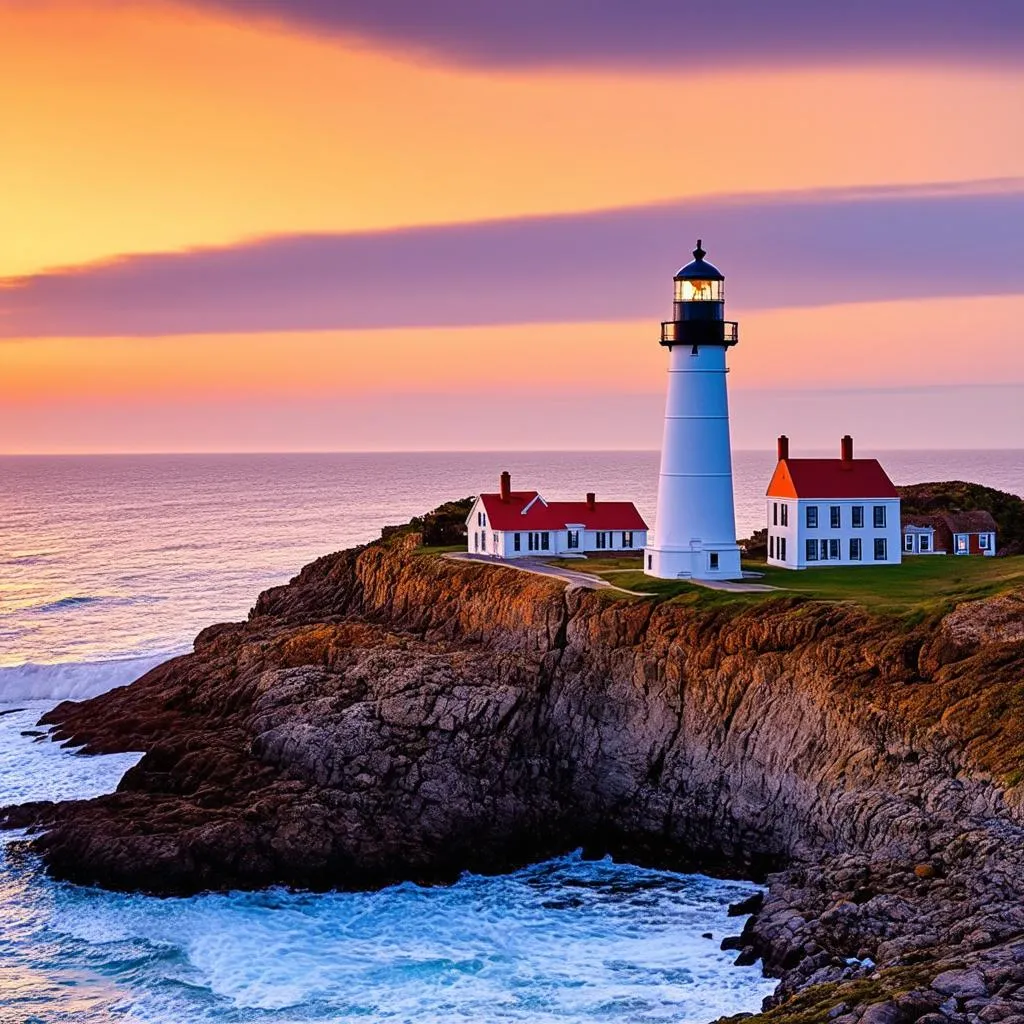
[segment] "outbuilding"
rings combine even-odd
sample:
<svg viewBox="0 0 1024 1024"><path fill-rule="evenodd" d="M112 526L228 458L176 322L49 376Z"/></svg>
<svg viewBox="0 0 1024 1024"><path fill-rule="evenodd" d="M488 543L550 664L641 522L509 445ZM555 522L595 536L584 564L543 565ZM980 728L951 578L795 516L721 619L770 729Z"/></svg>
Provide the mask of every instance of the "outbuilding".
<svg viewBox="0 0 1024 1024"><path fill-rule="evenodd" d="M942 512L930 515L907 515L902 518L903 548L905 554L941 554L994 556L996 552L997 525L991 514L985 510L969 510L957 512Z"/></svg>

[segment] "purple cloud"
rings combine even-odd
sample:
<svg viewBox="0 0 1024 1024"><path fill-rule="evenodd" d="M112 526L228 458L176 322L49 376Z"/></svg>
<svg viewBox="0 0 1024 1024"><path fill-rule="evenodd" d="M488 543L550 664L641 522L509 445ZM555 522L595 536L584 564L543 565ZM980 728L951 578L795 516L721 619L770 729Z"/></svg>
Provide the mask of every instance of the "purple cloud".
<svg viewBox="0 0 1024 1024"><path fill-rule="evenodd" d="M285 236L187 252L128 256L109 262L0 281L0 337L145 335L638 319L659 320L670 312L670 278L699 237L727 277L730 311L937 296L1024 293L1024 181L971 194L956 190L835 192L681 202L589 213L361 233Z"/></svg>
<svg viewBox="0 0 1024 1024"><path fill-rule="evenodd" d="M483 0L371 0L190 0L196 5L228 11L247 18L270 18L309 32L354 35L442 60L481 65L515 66L580 64L701 67L740 63L769 65L798 62L848 62L870 58L1019 64L1024 57L1024 6L1017 0L862 0L855 3L835 3L825 0L619 0L613 3L584 0L519 0L515 3L494 3Z"/></svg>

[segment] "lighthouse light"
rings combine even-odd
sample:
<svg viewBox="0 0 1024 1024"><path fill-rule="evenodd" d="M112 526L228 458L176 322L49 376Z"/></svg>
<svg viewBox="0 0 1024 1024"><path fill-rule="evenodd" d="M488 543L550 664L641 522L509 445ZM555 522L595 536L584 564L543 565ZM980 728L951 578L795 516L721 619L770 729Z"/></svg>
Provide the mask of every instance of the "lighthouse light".
<svg viewBox="0 0 1024 1024"><path fill-rule="evenodd" d="M724 302L724 280L699 280L677 279L675 283L675 302Z"/></svg>

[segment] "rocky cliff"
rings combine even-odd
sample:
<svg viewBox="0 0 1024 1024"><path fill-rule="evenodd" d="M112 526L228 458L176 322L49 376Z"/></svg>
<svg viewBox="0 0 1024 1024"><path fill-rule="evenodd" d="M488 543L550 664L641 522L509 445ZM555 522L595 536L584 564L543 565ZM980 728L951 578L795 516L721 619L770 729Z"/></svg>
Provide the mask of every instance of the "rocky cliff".
<svg viewBox="0 0 1024 1024"><path fill-rule="evenodd" d="M766 1022L1024 1021L1024 834L1020 785L1024 760L1022 594L961 606L941 620L916 625L873 617L857 608L770 596L760 603L634 601L497 566L455 561L416 551L414 537L320 558L287 585L262 594L246 623L212 626L197 637L193 653L164 664L130 686L80 704L63 703L47 717L59 736L94 751L146 750L114 794L88 801L16 809L7 822L42 827L36 843L54 874L78 881L170 893L277 882L306 886L374 886L400 879L443 881L463 870L496 871L579 846L644 862L767 878L768 898L732 945L782 979Z"/></svg>

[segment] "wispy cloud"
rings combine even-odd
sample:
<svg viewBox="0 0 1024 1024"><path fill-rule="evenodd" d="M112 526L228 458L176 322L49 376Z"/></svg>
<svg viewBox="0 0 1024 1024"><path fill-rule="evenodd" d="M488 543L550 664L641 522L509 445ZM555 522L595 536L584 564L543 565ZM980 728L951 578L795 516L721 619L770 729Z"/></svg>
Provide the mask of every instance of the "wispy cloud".
<svg viewBox="0 0 1024 1024"><path fill-rule="evenodd" d="M835 3L824 0L610 0L519 0L515 4L460 0L372 0L190 0L194 5L227 11L246 18L274 19L303 31L352 35L442 60L489 66L548 66L571 65L704 67L737 64L833 63L883 59L1016 64L1024 63L1024 6L1016 0L862 0L855 3ZM705 97L709 111L713 110L713 97Z"/></svg>
<svg viewBox="0 0 1024 1024"><path fill-rule="evenodd" d="M0 337L147 335L614 320L667 316L670 306L669 278L699 236L729 279L729 300L732 310L795 307L922 297L1024 293L1024 182L980 182L976 187L924 186L920 189L824 192L680 202L588 213L363 233L283 236L184 252L124 256L109 262L47 272L0 282Z"/></svg>

